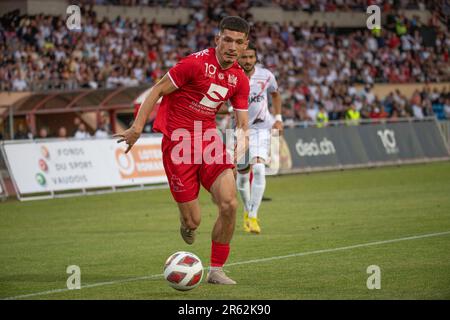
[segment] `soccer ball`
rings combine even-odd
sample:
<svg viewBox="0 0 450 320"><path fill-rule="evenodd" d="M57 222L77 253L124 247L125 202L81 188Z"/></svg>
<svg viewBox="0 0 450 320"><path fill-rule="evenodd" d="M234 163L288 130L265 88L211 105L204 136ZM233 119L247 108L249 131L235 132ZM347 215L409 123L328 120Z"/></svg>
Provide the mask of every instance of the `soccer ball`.
<svg viewBox="0 0 450 320"><path fill-rule="evenodd" d="M203 277L203 267L200 259L195 254L188 252L181 251L173 254L167 259L164 268L164 278L168 281L170 286L177 290L184 291L191 290L199 285Z"/></svg>

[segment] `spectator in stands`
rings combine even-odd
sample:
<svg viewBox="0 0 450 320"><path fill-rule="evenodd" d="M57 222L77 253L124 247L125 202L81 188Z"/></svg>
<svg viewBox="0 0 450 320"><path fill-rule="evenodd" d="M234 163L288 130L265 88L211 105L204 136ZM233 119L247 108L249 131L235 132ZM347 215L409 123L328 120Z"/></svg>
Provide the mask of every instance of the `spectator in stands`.
<svg viewBox="0 0 450 320"><path fill-rule="evenodd" d="M371 92L373 86L371 85L366 85L362 91L360 93L360 97L364 100L369 104L372 104L375 100L375 96L372 91Z"/></svg>
<svg viewBox="0 0 450 320"><path fill-rule="evenodd" d="M350 103L348 108L345 114L345 117L347 125L358 125L360 121L361 116L360 113L356 108L355 104L354 103Z"/></svg>
<svg viewBox="0 0 450 320"><path fill-rule="evenodd" d="M31 132L28 128L24 123L20 122L18 125L18 128L14 135L14 139L33 139L33 136Z"/></svg>
<svg viewBox="0 0 450 320"><path fill-rule="evenodd" d="M58 138L65 138L69 137L67 135L67 131L66 127L62 126L60 128L59 126L58 133Z"/></svg>
<svg viewBox="0 0 450 320"><path fill-rule="evenodd" d="M91 137L89 133L86 128L86 125L82 122L81 122L78 127L78 129L75 133L74 138L79 139L90 139Z"/></svg>
<svg viewBox="0 0 450 320"><path fill-rule="evenodd" d="M444 112L446 119L450 120L450 98L446 98L448 99L445 99L444 108Z"/></svg>
<svg viewBox="0 0 450 320"><path fill-rule="evenodd" d="M49 129L46 127L44 126L39 129L38 136L35 138L40 139L45 139L49 138Z"/></svg>
<svg viewBox="0 0 450 320"><path fill-rule="evenodd" d="M414 117L414 118L419 119L423 119L425 115L424 114L423 108L422 104L413 104L412 107L412 113Z"/></svg>
<svg viewBox="0 0 450 320"><path fill-rule="evenodd" d="M328 125L329 117L328 119L328 114L324 105L320 103L319 106L319 110L316 116L316 119L317 127L324 127Z"/></svg>
<svg viewBox="0 0 450 320"><path fill-rule="evenodd" d="M94 135L96 139L97 138L108 138L111 134L111 130L109 122L109 118L107 114L102 114L100 117L98 127Z"/></svg>
<svg viewBox="0 0 450 320"><path fill-rule="evenodd" d="M372 105L371 105L366 102L365 101L362 105L361 109L355 108L359 111L360 115L360 118L365 119L370 119L370 114L372 111ZM356 103L355 106L356 107ZM356 98L355 99L356 101Z"/></svg>
<svg viewBox="0 0 450 320"><path fill-rule="evenodd" d="M314 101L310 101L312 102L307 103L306 114L307 120L313 122L315 122L317 118L318 108Z"/></svg>
<svg viewBox="0 0 450 320"><path fill-rule="evenodd" d="M370 119L374 120L381 119L385 119L389 116L387 112L385 112L384 105L373 104L371 108L371 111L369 115Z"/></svg>
<svg viewBox="0 0 450 320"><path fill-rule="evenodd" d="M287 107L282 108L282 114L284 121L284 125L290 127L292 127L293 126L296 119L295 120L295 116L294 111L292 107L289 106ZM283 99L283 101L287 101L285 100Z"/></svg>
<svg viewBox="0 0 450 320"><path fill-rule="evenodd" d="M426 117L430 117L434 115L432 104L431 100L428 98L429 99L424 99L422 103L422 108L423 112Z"/></svg>
<svg viewBox="0 0 450 320"><path fill-rule="evenodd" d="M73 136L75 136L75 135L78 130L81 123L82 123L80 117L76 116L73 120L73 124L75 129L73 132Z"/></svg>
<svg viewBox="0 0 450 320"><path fill-rule="evenodd" d="M24 76L17 76L18 73L14 73L14 77L15 76L12 82L12 90L15 91L25 91L27 88L27 82L24 80Z"/></svg>
<svg viewBox="0 0 450 320"><path fill-rule="evenodd" d="M119 76L119 72L117 70L113 70L111 76L109 76L105 87L109 89L118 87L121 83L121 80Z"/></svg>

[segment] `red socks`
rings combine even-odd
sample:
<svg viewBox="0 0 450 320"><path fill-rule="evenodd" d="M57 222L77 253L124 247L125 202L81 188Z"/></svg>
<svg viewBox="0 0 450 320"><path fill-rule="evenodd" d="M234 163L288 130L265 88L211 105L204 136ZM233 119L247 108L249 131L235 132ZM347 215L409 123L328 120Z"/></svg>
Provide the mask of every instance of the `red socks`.
<svg viewBox="0 0 450 320"><path fill-rule="evenodd" d="M230 245L228 244L223 244L212 241L211 252L211 264L210 262L211 267L223 267L228 257L230 250Z"/></svg>

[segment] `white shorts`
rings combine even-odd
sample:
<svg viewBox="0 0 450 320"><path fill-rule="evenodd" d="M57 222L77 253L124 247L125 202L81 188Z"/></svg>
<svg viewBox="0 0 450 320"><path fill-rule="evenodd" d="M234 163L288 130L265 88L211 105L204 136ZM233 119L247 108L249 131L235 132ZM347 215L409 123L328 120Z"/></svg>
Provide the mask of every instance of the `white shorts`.
<svg viewBox="0 0 450 320"><path fill-rule="evenodd" d="M252 160L257 157L261 158L268 162L269 158L270 151L271 133L271 129L250 129L249 140L249 157L250 163L253 163Z"/></svg>

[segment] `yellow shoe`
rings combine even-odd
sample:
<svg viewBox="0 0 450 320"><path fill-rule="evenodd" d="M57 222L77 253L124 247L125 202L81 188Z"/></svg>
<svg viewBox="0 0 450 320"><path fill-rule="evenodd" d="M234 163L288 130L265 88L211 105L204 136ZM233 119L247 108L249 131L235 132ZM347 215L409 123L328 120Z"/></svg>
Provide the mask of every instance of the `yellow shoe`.
<svg viewBox="0 0 450 320"><path fill-rule="evenodd" d="M243 227L245 232L250 232L249 223L248 212L246 211L244 211L244 220Z"/></svg>
<svg viewBox="0 0 450 320"><path fill-rule="evenodd" d="M259 225L258 220L257 218L249 218L249 226L250 232L258 234L261 232L261 229Z"/></svg>

